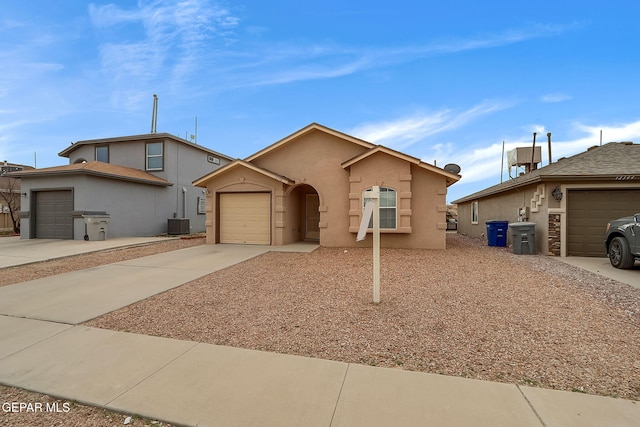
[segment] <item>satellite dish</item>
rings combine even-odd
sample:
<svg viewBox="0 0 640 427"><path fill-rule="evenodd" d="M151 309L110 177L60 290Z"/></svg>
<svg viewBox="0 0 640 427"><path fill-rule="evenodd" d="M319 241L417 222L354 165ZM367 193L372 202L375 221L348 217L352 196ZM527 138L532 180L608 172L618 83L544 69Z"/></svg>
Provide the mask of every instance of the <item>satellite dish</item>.
<svg viewBox="0 0 640 427"><path fill-rule="evenodd" d="M456 164L447 164L444 166L444 170L455 174L459 174L461 170L460 166Z"/></svg>

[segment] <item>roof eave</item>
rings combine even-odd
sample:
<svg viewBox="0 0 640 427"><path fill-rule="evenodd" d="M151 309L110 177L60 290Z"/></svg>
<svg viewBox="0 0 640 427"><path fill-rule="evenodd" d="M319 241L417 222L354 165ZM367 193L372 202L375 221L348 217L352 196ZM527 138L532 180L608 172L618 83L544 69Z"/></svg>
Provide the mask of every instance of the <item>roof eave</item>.
<svg viewBox="0 0 640 427"><path fill-rule="evenodd" d="M36 177L43 177L61 175L75 175L84 174L125 181L133 182L150 185L161 186L173 186L173 183L166 181L157 181L119 175L106 173L87 169L75 169L71 170L66 170L48 171L24 173L20 175L16 175L15 177L23 178Z"/></svg>
<svg viewBox="0 0 640 427"><path fill-rule="evenodd" d="M143 134L127 136L95 139L91 140L81 140L74 143L70 146L58 153L58 156L68 158L70 153L74 151L81 146L90 145L94 145L125 142L131 141L160 140L168 139L225 159L229 161L235 160L233 158L203 146L198 145L187 140L168 133L154 133L152 134Z"/></svg>
<svg viewBox="0 0 640 427"><path fill-rule="evenodd" d="M208 181L233 169L239 167L244 167L266 176L270 178L288 185L292 185L296 182L288 178L258 167L241 159L237 159L232 162L192 182L192 185L205 188Z"/></svg>
<svg viewBox="0 0 640 427"><path fill-rule="evenodd" d="M278 141L268 146L244 159L246 162L250 162L260 157L265 154L274 150L284 145L290 141L294 140L314 130L318 130L356 144L369 149L375 147L375 145L371 143L319 124L314 122Z"/></svg>
<svg viewBox="0 0 640 427"><path fill-rule="evenodd" d="M543 181L539 175L535 177L527 180L520 180L516 183L512 183L511 185L507 185L499 184L493 187L501 187L499 188L491 188L483 190L453 201L452 203L457 204L480 199L519 188ZM508 184L509 180L505 183Z"/></svg>
<svg viewBox="0 0 640 427"><path fill-rule="evenodd" d="M376 153L380 152L400 159L430 171L444 176L446 180L446 186L448 187L461 179L460 175L451 173L445 170L421 161L417 158L411 156L397 151L381 145L377 145L368 151L358 155L340 164L345 169L346 169L354 164L359 162Z"/></svg>

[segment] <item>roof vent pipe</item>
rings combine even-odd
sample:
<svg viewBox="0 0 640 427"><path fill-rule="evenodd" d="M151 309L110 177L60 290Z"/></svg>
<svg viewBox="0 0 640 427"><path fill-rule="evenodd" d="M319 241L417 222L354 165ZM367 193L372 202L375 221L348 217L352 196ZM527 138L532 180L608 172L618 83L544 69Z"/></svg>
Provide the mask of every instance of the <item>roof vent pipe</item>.
<svg viewBox="0 0 640 427"><path fill-rule="evenodd" d="M552 157L551 138L551 132L549 132L547 133L548 141L548 150L549 164L553 163L552 162Z"/></svg>
<svg viewBox="0 0 640 427"><path fill-rule="evenodd" d="M156 94L154 94L153 97L154 98L152 112L151 133L156 133L157 125L157 120L158 102L158 98Z"/></svg>
<svg viewBox="0 0 640 427"><path fill-rule="evenodd" d="M532 151L531 160L530 164L526 167L526 169L525 173L528 173L536 169L535 157L535 153L536 137L537 133L533 131L533 144Z"/></svg>

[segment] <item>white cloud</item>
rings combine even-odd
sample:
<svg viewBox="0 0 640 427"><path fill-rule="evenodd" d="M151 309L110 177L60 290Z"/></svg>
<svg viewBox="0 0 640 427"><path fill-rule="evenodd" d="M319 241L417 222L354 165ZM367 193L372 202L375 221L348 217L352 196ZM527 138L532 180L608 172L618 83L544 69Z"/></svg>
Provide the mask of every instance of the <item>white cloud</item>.
<svg viewBox="0 0 640 427"><path fill-rule="evenodd" d="M603 134L603 143L615 141L640 141L640 120L629 123L605 126L589 125L574 123L568 133L581 134L579 138L554 140L552 133L552 158L555 162L562 157L569 157L583 152L592 146L599 145L601 129ZM500 182L502 142L466 150L452 150L451 154L455 155L454 162L461 165L463 179L459 182L466 184L482 181L496 177L489 186ZM508 166L506 162L506 154L509 150L519 147L532 147L532 132L537 131L536 145L542 147L542 166L546 166L548 162L547 137L547 130L537 124L530 127L531 133L521 135L517 137L506 139L505 150L504 177L508 179Z"/></svg>
<svg viewBox="0 0 640 427"><path fill-rule="evenodd" d="M413 49L419 52L428 53L450 53L505 46L518 43L529 40L555 36L575 28L576 24L565 25L549 24L536 24L521 28L508 29L497 33L484 34L469 38L445 41Z"/></svg>
<svg viewBox="0 0 640 427"><path fill-rule="evenodd" d="M355 74L367 70L381 68L412 61L421 58L481 49L495 48L523 42L528 40L554 36L572 29L575 25L537 25L488 34L476 35L463 38L435 40L418 45L386 48L330 45L296 46L279 44L275 46L260 46L257 50L246 53L242 57L230 52L220 53L233 61L228 67L221 83L223 89L284 84L301 81L329 79Z"/></svg>
<svg viewBox="0 0 640 427"><path fill-rule="evenodd" d="M551 94L546 94L540 97L541 101L547 103L557 103L569 100L573 99L572 98L571 96L564 93L549 93Z"/></svg>
<svg viewBox="0 0 640 427"><path fill-rule="evenodd" d="M603 143L617 141L615 142L630 141L640 142L640 120L630 123L611 126L590 126L579 123L575 125L577 129L590 135L589 140L599 141L600 135L600 131L602 131Z"/></svg>
<svg viewBox="0 0 640 427"><path fill-rule="evenodd" d="M486 101L465 111L457 112L450 109L445 109L432 113L417 113L411 116L385 122L363 124L351 129L348 133L370 142L401 150L420 142L433 135L462 127L482 116L510 107L511 103L491 101Z"/></svg>
<svg viewBox="0 0 640 427"><path fill-rule="evenodd" d="M164 86L176 92L181 90L186 79L198 71L199 59L208 55L208 51L213 49L209 42L215 39L227 44L233 37L233 32L240 21L227 10L207 0L185 0L179 1L161 0L152 2L140 1L136 8L124 9L112 4L102 6L90 5L89 12L93 24L96 28L107 30L102 32L103 42L99 45L100 58L104 74L114 86L113 100L127 98L131 99L130 92L142 92L149 93L159 86ZM138 26L138 32L130 31L126 32L130 37L139 34L137 38L122 40L116 27L123 25Z"/></svg>

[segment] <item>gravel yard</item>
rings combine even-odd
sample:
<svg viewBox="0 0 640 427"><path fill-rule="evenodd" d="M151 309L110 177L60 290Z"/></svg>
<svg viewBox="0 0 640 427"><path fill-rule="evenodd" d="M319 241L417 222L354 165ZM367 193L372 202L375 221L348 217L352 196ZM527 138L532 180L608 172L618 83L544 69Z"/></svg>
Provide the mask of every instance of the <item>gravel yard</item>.
<svg viewBox="0 0 640 427"><path fill-rule="evenodd" d="M125 421L129 421L127 427L140 427L144 426L157 427L171 427L171 424L115 412L89 406L66 400L56 398L15 388L0 385L0 404L22 403L38 409L38 403L45 409L49 404L50 411L45 412L33 411L12 412L5 410L0 411L0 425L4 427L25 427L44 426L51 427L55 426L64 427L91 427L124 426Z"/></svg>
<svg viewBox="0 0 640 427"><path fill-rule="evenodd" d="M402 369L413 370L640 400L640 290L565 264L551 257L512 255L507 248L486 247L486 242L450 233L445 251L382 249L381 304L372 304L371 273L371 249L322 248L310 254L268 253L86 323L91 326L166 337Z"/></svg>
<svg viewBox="0 0 640 427"><path fill-rule="evenodd" d="M507 248L487 247L484 241L448 233L446 251L382 249L381 304L372 304L371 273L371 250L322 248L310 254L268 253L88 322L91 326L233 346L373 365L498 381L640 400L640 290L573 267L550 257L512 255ZM45 395L0 385L0 402L55 403L71 405L68 413L0 413L0 425L20 427L35 425L96 426L122 426L129 415L56 399ZM0 286L201 244L204 239L182 239L131 248L114 250L1 270ZM132 417L129 426L169 426L158 421Z"/></svg>

